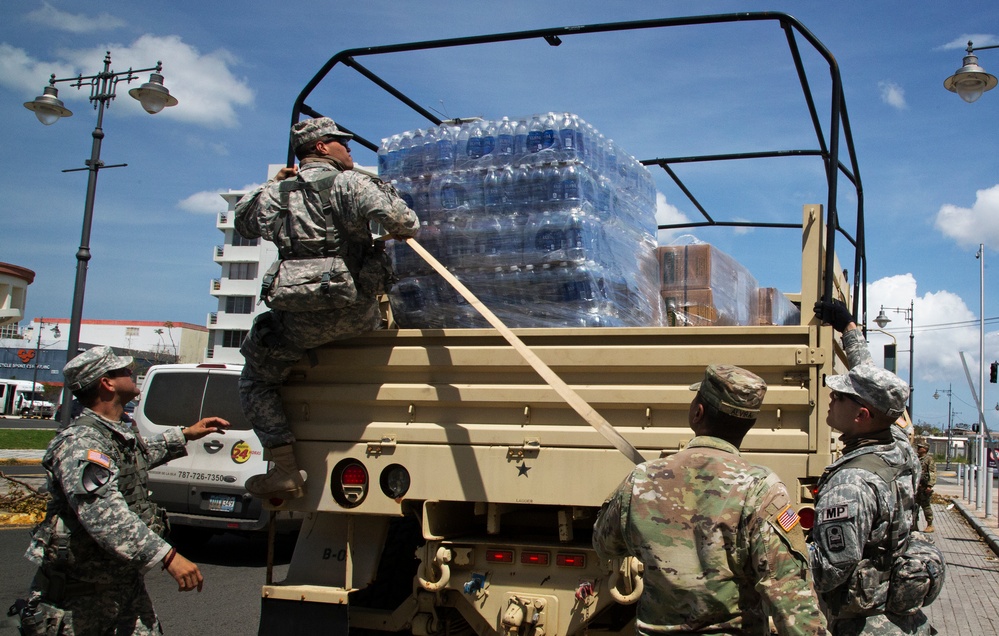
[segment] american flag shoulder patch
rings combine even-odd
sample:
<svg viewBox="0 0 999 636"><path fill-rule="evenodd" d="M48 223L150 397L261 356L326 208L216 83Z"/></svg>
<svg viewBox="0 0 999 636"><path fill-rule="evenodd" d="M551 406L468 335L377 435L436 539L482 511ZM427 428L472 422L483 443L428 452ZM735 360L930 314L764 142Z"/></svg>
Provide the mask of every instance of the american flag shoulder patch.
<svg viewBox="0 0 999 636"><path fill-rule="evenodd" d="M100 465L107 469L110 468L111 461L109 456L97 450L88 450L86 457L87 461Z"/></svg>
<svg viewBox="0 0 999 636"><path fill-rule="evenodd" d="M778 524L782 527L785 532L789 531L795 527L799 523L800 519L796 511L789 505L777 516Z"/></svg>

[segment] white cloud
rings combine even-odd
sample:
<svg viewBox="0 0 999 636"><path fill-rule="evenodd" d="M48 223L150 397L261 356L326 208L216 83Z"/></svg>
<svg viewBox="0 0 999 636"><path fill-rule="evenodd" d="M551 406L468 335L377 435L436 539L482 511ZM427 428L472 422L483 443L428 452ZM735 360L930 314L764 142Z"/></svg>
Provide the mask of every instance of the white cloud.
<svg viewBox="0 0 999 636"><path fill-rule="evenodd" d="M999 247L999 184L976 192L976 201L970 209L948 204L942 205L935 219L935 227L945 235L953 239L962 247L970 247L982 243L993 248Z"/></svg>
<svg viewBox="0 0 999 636"><path fill-rule="evenodd" d="M45 2L42 7L27 14L26 18L31 21L63 31L74 33L87 33L117 29L126 26L125 22L107 13L103 13L95 17L90 17L83 14L72 14L58 9Z"/></svg>
<svg viewBox="0 0 999 636"><path fill-rule="evenodd" d="M939 47L938 50L951 50L955 49L966 50L969 40L979 47L999 44L999 37L991 34L964 34L945 44Z"/></svg>
<svg viewBox="0 0 999 636"><path fill-rule="evenodd" d="M216 214L224 209L225 203L220 195L222 191L203 191L192 194L178 203L178 207L186 211L197 214Z"/></svg>
<svg viewBox="0 0 999 636"><path fill-rule="evenodd" d="M201 214L212 215L217 214L225 209L226 204L221 195L224 193L235 192L247 192L258 188L261 184L249 184L235 190L215 190L203 191L195 193L178 202L177 206L181 209L194 214Z"/></svg>
<svg viewBox="0 0 999 636"><path fill-rule="evenodd" d="M662 193L657 191L656 196L656 217L657 223L661 225L666 224L684 223L689 221L689 218L675 206L667 202L666 196ZM666 245L679 234L680 230L659 230L657 236L659 245Z"/></svg>
<svg viewBox="0 0 999 636"><path fill-rule="evenodd" d="M904 89L896 83L888 81L879 81L879 87L882 101L887 104L897 109L903 109L907 108Z"/></svg>
<svg viewBox="0 0 999 636"><path fill-rule="evenodd" d="M7 87L20 92L27 98L41 94L42 90L51 74L61 77L75 76L77 72L72 64L65 62L45 62L32 59L24 50L5 43L0 43L0 84ZM59 98L65 98L65 94ZM75 88L70 91L76 92Z"/></svg>
<svg viewBox="0 0 999 636"><path fill-rule="evenodd" d="M154 67L159 60L163 63L164 84L179 101L177 106L165 109L157 117L173 119L210 128L235 127L238 123L237 108L252 105L255 96L246 80L235 77L230 68L238 63L237 58L223 48L206 54L183 42L179 36L157 36L146 34L129 45L105 44L86 50L64 50L58 52L59 62L42 62L32 59L25 51L6 44L0 44L0 83L23 92L26 96L39 94L46 78L53 72L60 78L79 74L92 75L102 70L105 51L111 51L113 71ZM137 101L129 99L115 99L115 107L123 112L147 116ZM87 101L90 91L65 88L60 91L60 98L66 101ZM148 73L143 73L129 85L136 88L148 80ZM121 83L118 87L118 97L127 96L128 85Z"/></svg>
<svg viewBox="0 0 999 636"><path fill-rule="evenodd" d="M953 387L955 394L967 395L967 383L961 356L962 351L977 387L979 339L979 318L976 311L968 307L962 298L952 292L943 290L917 295L917 285L913 274L907 273L877 280L868 286L868 336L872 355L877 364L883 364L883 345L891 343L892 338L876 331L877 326L874 321L881 307L885 306L885 315L892 321L884 328L897 342L897 374L908 380L909 366L910 332L913 336L916 414L918 420L928 411L942 411L930 405L934 389ZM999 343L999 332L986 333L986 352L994 350ZM908 320L910 303L914 322L910 325ZM965 419L970 421L975 418L972 408ZM946 419L946 404L942 410Z"/></svg>

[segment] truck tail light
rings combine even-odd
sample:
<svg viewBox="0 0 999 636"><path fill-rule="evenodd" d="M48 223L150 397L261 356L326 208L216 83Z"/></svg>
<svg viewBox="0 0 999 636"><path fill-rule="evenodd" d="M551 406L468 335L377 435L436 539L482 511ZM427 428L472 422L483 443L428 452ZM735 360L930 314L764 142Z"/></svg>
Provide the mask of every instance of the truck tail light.
<svg viewBox="0 0 999 636"><path fill-rule="evenodd" d="M364 466L357 459L346 459L339 462L332 471L330 483L331 493L335 501L344 508L352 508L361 504L367 495L369 483L368 473Z"/></svg>
<svg viewBox="0 0 999 636"><path fill-rule="evenodd" d="M815 509L808 507L806 507L799 510L798 511L801 527L805 530L809 530L814 526L815 514Z"/></svg>
<svg viewBox="0 0 999 636"><path fill-rule="evenodd" d="M585 555L580 553L558 553L556 557L556 565L560 567L576 567L581 568L585 567Z"/></svg>
<svg viewBox="0 0 999 636"><path fill-rule="evenodd" d="M520 561L522 564L537 565L549 565L550 559L550 553L543 551L522 551Z"/></svg>
<svg viewBox="0 0 999 636"><path fill-rule="evenodd" d="M486 561L492 563L514 563L514 554L513 550L486 549Z"/></svg>

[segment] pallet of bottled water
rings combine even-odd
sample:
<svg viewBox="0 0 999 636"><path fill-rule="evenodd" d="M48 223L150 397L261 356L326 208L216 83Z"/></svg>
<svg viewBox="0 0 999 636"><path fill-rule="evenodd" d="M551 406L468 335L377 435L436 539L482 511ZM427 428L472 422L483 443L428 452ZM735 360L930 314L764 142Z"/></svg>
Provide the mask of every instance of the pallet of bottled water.
<svg viewBox="0 0 999 636"><path fill-rule="evenodd" d="M406 132L383 140L378 154L380 178L393 184L422 220L417 240L438 259L510 327L651 326L663 324L656 253L655 187L649 170L579 117L569 113L547 113L519 119L477 120ZM417 328L484 327L489 324L410 247L398 241L389 246L399 281L389 293L394 317L399 326Z"/></svg>

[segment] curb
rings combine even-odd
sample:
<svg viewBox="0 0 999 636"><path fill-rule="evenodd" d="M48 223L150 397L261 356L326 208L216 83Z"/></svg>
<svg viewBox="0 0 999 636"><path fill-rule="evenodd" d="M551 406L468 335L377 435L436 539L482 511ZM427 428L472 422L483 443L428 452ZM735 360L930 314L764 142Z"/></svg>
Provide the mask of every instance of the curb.
<svg viewBox="0 0 999 636"><path fill-rule="evenodd" d="M986 526L983 520L977 514L974 510L970 508L958 498L953 498L952 502L964 517L979 535L989 546L993 553L999 556L999 528L993 528Z"/></svg>
<svg viewBox="0 0 999 636"><path fill-rule="evenodd" d="M0 467L7 466L39 465L41 464L42 459L24 458L7 458L3 459L0 459Z"/></svg>

